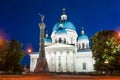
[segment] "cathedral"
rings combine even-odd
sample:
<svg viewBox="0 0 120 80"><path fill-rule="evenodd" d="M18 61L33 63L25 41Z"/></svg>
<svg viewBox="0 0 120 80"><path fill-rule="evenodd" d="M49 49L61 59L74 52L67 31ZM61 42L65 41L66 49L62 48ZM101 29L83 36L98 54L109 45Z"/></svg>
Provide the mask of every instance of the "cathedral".
<svg viewBox="0 0 120 80"><path fill-rule="evenodd" d="M75 25L67 19L67 16L65 12L65 9L63 9L63 12L61 16L61 19L54 25L51 36L49 37L47 32L45 35L44 41L45 55L47 61L48 67L49 72L93 72L94 70L94 64L95 62L93 58L92 57L92 52L89 45L89 39L87 35L86 35L83 27L82 27L80 36L79 37L76 31ZM36 66L37 60L39 56L39 52L32 52L32 54L30 54L30 72L34 72L34 70Z"/></svg>

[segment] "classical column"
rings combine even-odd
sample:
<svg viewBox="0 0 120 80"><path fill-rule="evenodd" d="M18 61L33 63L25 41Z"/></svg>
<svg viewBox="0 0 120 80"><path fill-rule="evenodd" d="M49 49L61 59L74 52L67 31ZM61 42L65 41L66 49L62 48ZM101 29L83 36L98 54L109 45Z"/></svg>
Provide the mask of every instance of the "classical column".
<svg viewBox="0 0 120 80"><path fill-rule="evenodd" d="M36 67L34 71L34 72L41 73L43 73L48 72L48 68L47 61L45 57L45 53L44 44L44 31L45 25L43 21L44 20L44 16L43 15L39 15L41 16L41 23L39 23L40 31L40 48L39 59L38 57Z"/></svg>
<svg viewBox="0 0 120 80"><path fill-rule="evenodd" d="M69 52L67 50L66 55L66 71L67 73L69 71L68 62L69 64L68 57Z"/></svg>
<svg viewBox="0 0 120 80"><path fill-rule="evenodd" d="M56 51L54 54L54 70L56 73Z"/></svg>
<svg viewBox="0 0 120 80"><path fill-rule="evenodd" d="M33 66L33 58L30 57L30 71L33 72L34 71Z"/></svg>
<svg viewBox="0 0 120 80"><path fill-rule="evenodd" d="M55 72L55 68L54 57L54 55L55 57L54 52L52 52L52 72Z"/></svg>
<svg viewBox="0 0 120 80"><path fill-rule="evenodd" d="M59 53L59 72L61 72L61 53Z"/></svg>
<svg viewBox="0 0 120 80"><path fill-rule="evenodd" d="M73 72L76 72L76 61L75 58L76 60L75 52L73 52Z"/></svg>
<svg viewBox="0 0 120 80"><path fill-rule="evenodd" d="M74 52L72 51L70 51L70 60L71 58L70 67L70 72L73 72L74 70Z"/></svg>

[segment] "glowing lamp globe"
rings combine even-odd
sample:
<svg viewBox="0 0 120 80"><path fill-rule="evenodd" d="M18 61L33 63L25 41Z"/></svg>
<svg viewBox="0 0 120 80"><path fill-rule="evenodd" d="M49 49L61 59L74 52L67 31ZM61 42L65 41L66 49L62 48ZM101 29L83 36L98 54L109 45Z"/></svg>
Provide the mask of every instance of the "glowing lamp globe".
<svg viewBox="0 0 120 80"><path fill-rule="evenodd" d="M33 51L30 49L28 49L27 52L30 53Z"/></svg>
<svg viewBox="0 0 120 80"><path fill-rule="evenodd" d="M120 31L118 34L119 38L120 36Z"/></svg>
<svg viewBox="0 0 120 80"><path fill-rule="evenodd" d="M106 59L104 63L107 64L110 62Z"/></svg>

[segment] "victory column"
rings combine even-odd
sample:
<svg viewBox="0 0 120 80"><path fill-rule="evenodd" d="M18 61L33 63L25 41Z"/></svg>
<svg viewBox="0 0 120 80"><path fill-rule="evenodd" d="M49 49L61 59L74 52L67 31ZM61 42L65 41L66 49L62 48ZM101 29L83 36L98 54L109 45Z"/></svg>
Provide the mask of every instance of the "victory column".
<svg viewBox="0 0 120 80"><path fill-rule="evenodd" d="M36 67L34 71L36 73L47 73L48 71L48 66L47 61L45 55L44 42L44 33L45 25L43 21L44 21L44 15L39 14L41 17L41 23L39 23L40 31L40 45L39 58L38 57Z"/></svg>

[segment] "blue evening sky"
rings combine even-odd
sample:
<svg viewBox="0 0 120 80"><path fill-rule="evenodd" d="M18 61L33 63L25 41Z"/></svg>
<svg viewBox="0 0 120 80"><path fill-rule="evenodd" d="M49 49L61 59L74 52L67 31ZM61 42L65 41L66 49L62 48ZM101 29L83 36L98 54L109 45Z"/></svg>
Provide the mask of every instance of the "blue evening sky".
<svg viewBox="0 0 120 80"><path fill-rule="evenodd" d="M20 41L20 42L24 44L24 50L26 50L26 48L31 47L33 48L33 51L38 51L39 47L39 28L38 24L40 21L40 17L37 13L41 13L45 15L45 19L46 29L44 30L49 30L49 35L50 35L55 24L57 22L60 20L60 17L62 13L62 8L66 8L66 13L68 17L68 20L72 22L76 27L77 32L80 36L81 31L81 27L84 26L85 28L85 32L89 37L90 38L91 37L97 32L104 29L106 30L110 30L111 29L119 31L120 29L120 0L0 0L0 38L4 38L9 40L16 39Z"/></svg>

